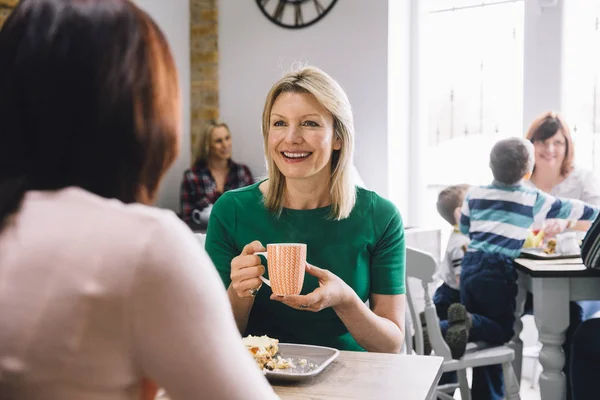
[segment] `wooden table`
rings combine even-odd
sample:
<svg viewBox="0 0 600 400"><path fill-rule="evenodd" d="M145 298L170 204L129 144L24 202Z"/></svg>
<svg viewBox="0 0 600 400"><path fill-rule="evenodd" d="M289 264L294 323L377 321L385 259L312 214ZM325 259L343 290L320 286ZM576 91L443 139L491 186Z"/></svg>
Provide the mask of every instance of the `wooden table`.
<svg viewBox="0 0 600 400"><path fill-rule="evenodd" d="M370 399L385 400L389 399L408 400L422 400L435 399L435 388L441 376L442 357L428 356L414 356L374 353L341 351L339 356L325 370L315 377L305 381L297 382L272 382L274 390L283 400L358 399L365 400Z"/></svg>
<svg viewBox="0 0 600 400"><path fill-rule="evenodd" d="M531 292L534 297L534 317L539 333L539 339L543 346L539 356L539 360L543 368L539 383L540 387L541 398L545 400L563 400L566 396L566 378L562 372L565 362L565 356L562 350L566 330L569 325L569 301L590 300L600 300L600 271L586 269L580 258L557 260L535 260L520 258L515 260L515 265L519 278L519 292L517 300L517 322L515 328L516 353L522 345L518 337L522 329L521 318L527 291ZM520 374L520 365L517 365L517 373Z"/></svg>

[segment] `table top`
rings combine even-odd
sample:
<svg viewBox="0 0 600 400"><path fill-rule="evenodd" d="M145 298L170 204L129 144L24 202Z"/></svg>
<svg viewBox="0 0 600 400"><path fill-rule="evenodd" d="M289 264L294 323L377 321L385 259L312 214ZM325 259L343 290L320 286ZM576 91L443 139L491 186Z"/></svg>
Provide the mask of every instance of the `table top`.
<svg viewBox="0 0 600 400"><path fill-rule="evenodd" d="M600 270L592 269L587 269L583 263L581 258L562 259L550 260L538 260L522 258L517 258L514 263L516 269L533 277L600 277Z"/></svg>
<svg viewBox="0 0 600 400"><path fill-rule="evenodd" d="M427 399L431 397L441 375L442 358L431 356L415 356L377 353L341 351L339 356L320 374L306 381L294 382L271 382L275 391L283 400L318 399L372 399L385 400L389 399L416 400Z"/></svg>

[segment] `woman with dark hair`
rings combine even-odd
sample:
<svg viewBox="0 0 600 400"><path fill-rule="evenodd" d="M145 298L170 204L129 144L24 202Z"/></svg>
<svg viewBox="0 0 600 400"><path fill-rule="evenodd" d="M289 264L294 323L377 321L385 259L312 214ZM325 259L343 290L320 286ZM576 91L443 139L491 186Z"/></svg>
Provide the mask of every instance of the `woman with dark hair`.
<svg viewBox="0 0 600 400"><path fill-rule="evenodd" d="M203 134L199 138L198 143L194 146L197 156L191 168L185 171L180 192L181 214L184 221L189 224L207 224L213 204L226 191L247 186L253 184L253 178L249 169L246 165L234 162L232 158L232 141L230 129L226 123L219 121L210 121L205 128Z"/></svg>
<svg viewBox="0 0 600 400"><path fill-rule="evenodd" d="M575 163L574 143L568 125L562 116L555 112L551 111L544 113L534 120L525 136L533 143L535 154L535 165L531 178L525 183L557 197L580 200L595 206L600 206L600 182L593 172L579 167ZM564 371L568 381L571 375L569 372L572 337L582 322L600 310L600 302L594 301L569 302L570 312L570 321L563 347L566 359ZM543 225L535 228L543 229L546 237L551 237L568 229L578 231L582 233L588 230L591 224L589 221L571 221L555 219L547 219ZM526 313L532 313L534 300L532 294L528 293L525 308ZM567 398L571 399L570 384L567 385Z"/></svg>
<svg viewBox="0 0 600 400"><path fill-rule="evenodd" d="M534 144L535 152L535 168L528 184L552 195L558 197L580 200L596 206L600 206L600 179L591 171L580 167L575 164L574 144L566 121L557 112L546 112L537 118L531 125L525 137ZM588 221L572 221L553 219L545 221L544 225L535 228L543 228L546 237L551 237L568 229L577 231L581 239L592 224ZM594 301L582 301L578 303L583 309L582 319L588 319L600 310L600 302Z"/></svg>
<svg viewBox="0 0 600 400"><path fill-rule="evenodd" d="M181 124L178 83L174 62L165 38L149 16L127 0L22 0L0 30L0 257L0 392L2 399L127 399L152 398L156 390L152 381L166 389L172 399L271 399L276 397L242 343L223 287L212 263L187 228L173 213L147 206L153 202L162 176L177 156Z"/></svg>
<svg viewBox="0 0 600 400"><path fill-rule="evenodd" d="M537 118L531 125L525 137L534 144L535 154L535 167L528 184L552 195L558 197L580 200L593 205L600 206L600 180L590 171L575 165L574 160L574 146L569 127L561 116L554 112L546 112ZM589 221L547 220L544 229L546 235L552 236L563 231L568 228L585 232L591 226Z"/></svg>

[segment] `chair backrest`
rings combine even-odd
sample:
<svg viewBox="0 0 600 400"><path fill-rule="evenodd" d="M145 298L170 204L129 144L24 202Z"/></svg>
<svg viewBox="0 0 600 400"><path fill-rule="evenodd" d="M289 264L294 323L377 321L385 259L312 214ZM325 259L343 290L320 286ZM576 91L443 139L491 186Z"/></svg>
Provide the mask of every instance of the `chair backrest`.
<svg viewBox="0 0 600 400"><path fill-rule="evenodd" d="M433 276L437 268L437 263L431 254L411 247L407 247L406 252L406 272L408 276L421 280L422 282L433 283Z"/></svg>
<svg viewBox="0 0 600 400"><path fill-rule="evenodd" d="M446 361L452 359L450 351L442 336L437 315L436 310L429 293L429 285L433 283L437 265L435 258L430 254L407 246L406 251L406 276L420 280L424 290L425 309L424 311L428 334L431 345L436 355L443 357ZM423 356L423 332L420 319L416 312L415 305L415 301L407 284L407 300L411 317L414 322L416 353Z"/></svg>

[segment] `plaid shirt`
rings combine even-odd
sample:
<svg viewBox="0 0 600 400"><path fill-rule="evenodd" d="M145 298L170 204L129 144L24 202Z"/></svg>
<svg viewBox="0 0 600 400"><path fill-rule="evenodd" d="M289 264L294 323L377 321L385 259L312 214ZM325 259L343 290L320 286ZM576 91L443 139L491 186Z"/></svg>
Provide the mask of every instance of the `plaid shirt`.
<svg viewBox="0 0 600 400"><path fill-rule="evenodd" d="M188 223L192 220L191 216L194 209L201 211L209 205L214 203L224 193L217 191L216 182L207 166L206 161L200 160L190 169L185 171L180 191L181 213L183 220ZM230 160L229 163L229 172L224 187L224 191L235 189L253 184L253 177L248 167L242 164L237 164Z"/></svg>

